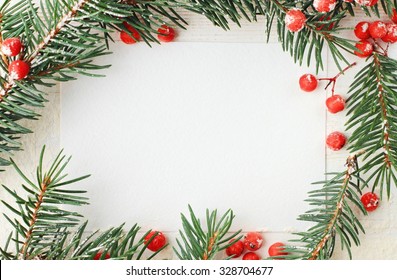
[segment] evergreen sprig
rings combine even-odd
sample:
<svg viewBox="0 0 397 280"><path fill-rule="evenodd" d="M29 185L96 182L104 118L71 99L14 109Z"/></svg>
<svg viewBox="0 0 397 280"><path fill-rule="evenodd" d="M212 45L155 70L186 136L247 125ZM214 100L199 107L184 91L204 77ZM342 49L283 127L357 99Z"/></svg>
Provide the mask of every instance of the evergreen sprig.
<svg viewBox="0 0 397 280"><path fill-rule="evenodd" d="M136 252L140 258L145 247L142 238L135 242L139 227L135 226L124 236L122 226L110 229L97 239L95 234L88 239L82 238L87 223L80 227L75 235L71 235L69 229L79 225L81 216L77 213L58 209L59 204L66 203L80 206L86 203L85 199L77 193L58 193L59 182L63 180L59 166L65 166L62 157L58 158L52 169L44 175L38 172L38 186L29 181L8 157L13 152L21 149L20 135L32 132L20 124L21 120L39 118L35 108L45 106L45 94L42 88L53 86L55 82L65 82L75 79L76 73L92 76L100 76L99 70L109 66L94 63L96 57L108 54L108 47L113 30L129 32L122 22L127 22L137 30L146 43L156 42L157 28L165 22L185 28L187 22L177 13L183 9L204 15L215 25L227 30L231 21L239 25L242 20L255 21L260 17L266 17L266 29L268 36L275 25L283 49L291 54L295 62L312 64L314 55L317 70L323 67L322 55L323 49L327 45L336 64L341 69L343 63L349 64L344 56L344 52L353 52L355 48L352 41L336 36L342 29L338 23L348 16L353 16L357 5L339 0L334 12L319 14L314 9L312 0L159 0L44 0L37 4L30 0L22 0L12 5L10 0L5 0L0 6L0 45L5 38L20 37L24 44L24 52L14 59L1 55L0 68L0 168L12 163L26 180L24 190L32 195L26 200L13 191L4 187L17 200L18 208L4 203L20 220L5 216L15 229L1 253L2 258L40 258L61 259L70 256L77 259L92 258L99 250L110 253L113 258L132 258ZM353 179L362 180L367 187L371 181L374 190L379 186L382 193L385 188L389 197L392 183L396 183L396 130L396 61L379 52L370 57L370 63L359 72L350 88L348 129L352 130L349 147L353 153L365 149L364 164L359 170L370 175L365 181L360 177L351 157L348 161L348 170L323 183L324 187L310 194L309 202L316 208L299 219L318 223L297 240L305 245L286 248L292 253L289 258L320 259L329 258L332 254L336 235L340 236L342 244L350 250L351 243L359 244L358 233L362 228L348 204L354 203L363 211L358 200L359 186ZM184 230L181 234L182 242L178 241L179 251L174 248L180 259L211 259L232 240L224 235L219 239L219 232L226 233L234 217L231 211L226 212L219 223L215 223L216 211L207 213L207 234L190 207L190 221L182 215ZM291 8L301 8L309 20L300 32L292 33L287 30L284 22L285 14ZM22 59L32 64L29 76L18 82L8 75L8 64L15 59ZM381 0L371 8L361 7L368 16L379 16L382 8L390 17L397 4L396 0ZM11 242L15 243L16 250L9 254L8 249Z"/></svg>
<svg viewBox="0 0 397 280"><path fill-rule="evenodd" d="M102 76L97 71L110 66L93 63L94 58L108 54L108 42L111 38L109 33L115 30L123 30L130 33L122 22L126 22L134 27L148 44L157 40L153 34L157 33L157 28L166 21L183 27L186 23L166 1L147 1L139 0L135 1L109 0L68 0L60 1L46 0L37 5L31 1L22 0L12 5L10 0L6 0L0 8L0 45L5 38L19 37L24 45L24 52L15 58L9 58L3 55L0 63L0 167L11 164L6 158L13 152L22 148L18 139L24 134L32 132L18 123L23 119L36 119L40 116L35 111L35 107L42 107L46 101L43 87L50 87L54 85L54 81L63 82L75 79L75 73L92 76ZM8 66L11 61L16 59L22 59L29 63L31 67L28 77L21 81L14 80L8 73Z"/></svg>
<svg viewBox="0 0 397 280"><path fill-rule="evenodd" d="M365 162L361 169L365 173L369 174L367 182L373 182L373 191L379 187L381 195L386 188L388 198L390 195L392 182L397 186L397 177L396 173L397 161L397 115L396 111L397 107L397 61L385 55L375 52L370 61L356 76L350 87L348 105L349 110L348 113L349 119L347 123L347 129L352 130L352 134L349 140L349 149L353 152L363 149L366 149Z"/></svg>
<svg viewBox="0 0 397 280"><path fill-rule="evenodd" d="M10 164L7 158L22 147L19 140L20 136L32 132L20 124L20 120L29 119L34 120L39 118L35 108L44 106L46 101L43 87L53 86L55 82L64 82L75 79L76 73L92 76L102 76L96 71L110 66L95 64L94 58L107 54L111 32L123 30L130 33L122 22L127 22L137 30L146 43L157 42L156 35L158 26L166 23L184 28L188 23L179 15L178 11L187 10L205 16L215 25L227 30L231 21L239 25L242 20L257 21L259 17L266 17L266 29L268 36L275 24L283 49L291 54L295 62L302 64L305 59L308 66L313 62L312 55L316 57L315 63L317 70L323 67L322 54L324 46L328 45L331 54L339 68L342 68L341 63L349 64L344 56L344 51L352 52L356 49L351 41L336 35L341 29L338 24L348 13L353 16L355 4L339 1L335 10L329 13L321 14L314 12L312 1L274 0L205 0L95 0L67 0L61 1L43 0L37 5L31 0L22 0L12 5L10 0L5 0L0 7L0 44L5 38L20 37L25 45L24 53L16 58L27 60L32 66L28 77L21 81L14 80L7 75L9 63L15 58L8 58L3 55L0 64L0 167ZM306 26L301 32L292 33L287 30L284 23L285 13L292 8L299 8L304 11L308 19ZM390 15L397 2L382 0L371 9L363 8L366 12L378 15L380 6Z"/></svg>
<svg viewBox="0 0 397 280"><path fill-rule="evenodd" d="M278 37L284 51L288 51L297 63L302 64L305 59L308 66L313 62L312 55L315 55L315 60L317 71L323 68L322 54L324 46L328 46L332 56L338 67L342 70L341 62L349 64L343 53L345 51L350 53L354 52L355 48L351 40L336 36L341 29L338 25L345 16L346 11L353 11L351 3L338 2L338 6L334 11L327 13L316 13L312 5L313 1L271 0L264 1L256 0L252 1L236 0L227 1L219 0L213 0L209 1L184 1L182 7L193 12L201 14L205 16L215 25L227 30L230 28L230 22L236 23L239 27L242 20L257 21L259 17L265 17L267 38L269 40L272 29L276 26ZM287 11L294 8L299 8L303 10L307 17L307 23L304 29L299 32L294 33L287 30L285 23L285 15Z"/></svg>
<svg viewBox="0 0 397 280"><path fill-rule="evenodd" d="M340 240L342 249L346 248L351 259L351 249L353 242L357 247L360 243L359 236L360 232L364 233L364 229L358 219L352 207L354 204L363 214L367 213L360 200L360 183L366 185L366 182L360 178L357 160L357 156L350 156L347 160L347 168L345 172L328 174L331 178L323 182L314 183L322 185L321 188L309 192L309 198L305 200L314 208L299 216L298 220L315 224L306 231L295 233L300 238L291 240L291 244L285 246L284 251L290 254L277 257L274 259L304 259L308 260L325 259L331 258L334 250L337 238Z"/></svg>
<svg viewBox="0 0 397 280"><path fill-rule="evenodd" d="M173 248L178 258L182 260L211 260L215 258L217 254L232 244L238 241L241 237L241 230L238 231L232 234L228 234L234 218L233 210L228 209L218 221L217 210L212 211L206 210L206 220L203 227L190 205L189 206L189 211L190 221L183 213L181 215L183 230L179 231L181 238L181 240L176 239L178 246Z"/></svg>
<svg viewBox="0 0 397 280"><path fill-rule="evenodd" d="M84 176L66 181L67 176L64 172L69 160L60 152L46 173L43 168L44 147L40 156L40 160L37 169L35 182L27 177L11 159L11 163L25 183L21 186L27 196L21 194L3 185L4 189L15 199L16 207L4 201L1 202L17 217L13 218L5 213L4 216L15 229L10 234L4 247L0 249L0 259L42 259L51 260L74 259L93 259L99 252L102 259L109 257L113 259L141 259L148 245L157 235L153 235L146 243L143 239L150 231L138 239L139 226L134 225L125 233L124 224L109 229L99 234L95 232L87 237L86 229L88 222L84 222L79 226L82 215L75 211L67 210L66 205L77 207L88 204L88 199L83 195L86 191L69 188L70 185L89 177ZM152 258L166 246L158 251L149 255L148 259Z"/></svg>

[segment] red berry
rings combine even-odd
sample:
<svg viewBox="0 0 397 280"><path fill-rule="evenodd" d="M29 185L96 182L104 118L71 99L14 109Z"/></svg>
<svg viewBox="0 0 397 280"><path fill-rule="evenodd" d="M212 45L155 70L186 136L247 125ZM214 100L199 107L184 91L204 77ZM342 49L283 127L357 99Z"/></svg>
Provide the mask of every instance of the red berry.
<svg viewBox="0 0 397 280"><path fill-rule="evenodd" d="M369 32L369 28L370 24L369 22L366 22L362 21L364 22L359 22L356 26L354 30L354 32L357 38L362 39L369 39L371 36Z"/></svg>
<svg viewBox="0 0 397 280"><path fill-rule="evenodd" d="M301 90L308 92L312 92L313 91L317 88L318 84L317 78L314 75L310 74L305 74L301 76L299 80L299 83Z"/></svg>
<svg viewBox="0 0 397 280"><path fill-rule="evenodd" d="M123 24L128 31L133 35L131 36L130 34L123 30L120 33L120 39L126 44L134 44L138 41L139 41L141 37L137 30L132 26L126 22L123 22Z"/></svg>
<svg viewBox="0 0 397 280"><path fill-rule="evenodd" d="M314 0L313 2L313 6L315 9L317 11L321 13L326 13L331 11L334 10L337 1L335 0Z"/></svg>
<svg viewBox="0 0 397 280"><path fill-rule="evenodd" d="M396 43L397 41L397 24L393 23L388 23L387 26L387 34L383 37L382 38L383 41L387 43Z"/></svg>
<svg viewBox="0 0 397 280"><path fill-rule="evenodd" d="M397 13L396 9L393 9L393 13L391 19L394 23L397 23Z"/></svg>
<svg viewBox="0 0 397 280"><path fill-rule="evenodd" d="M242 260L259 260L261 259L260 256L255 253L251 252L246 253L243 257Z"/></svg>
<svg viewBox="0 0 397 280"><path fill-rule="evenodd" d="M276 242L269 247L268 252L269 256L273 257L278 256L288 255L288 253L283 251L284 249L285 244L284 244L280 242Z"/></svg>
<svg viewBox="0 0 397 280"><path fill-rule="evenodd" d="M342 133L338 132L333 132L327 136L326 143L328 147L329 148L334 151L337 151L343 148L343 147L346 143L346 138Z"/></svg>
<svg viewBox="0 0 397 280"><path fill-rule="evenodd" d="M301 30L304 26L306 21L307 20L305 15L301 10L297 9L290 9L286 14L285 19L285 23L288 30L292 32L297 32Z"/></svg>
<svg viewBox="0 0 397 280"><path fill-rule="evenodd" d="M246 249L251 251L255 251L262 247L263 242L263 238L262 235L258 232L250 232L245 235L244 240L243 242Z"/></svg>
<svg viewBox="0 0 397 280"><path fill-rule="evenodd" d="M334 114L344 110L345 106L345 100L339 95L334 95L326 99L326 105L328 109L329 112Z"/></svg>
<svg viewBox="0 0 397 280"><path fill-rule="evenodd" d="M1 46L1 51L4 55L9 56L15 56L19 54L21 52L22 46L21 40L18 38L9 38L4 40Z"/></svg>
<svg viewBox="0 0 397 280"><path fill-rule="evenodd" d="M98 252L94 257L93 259L96 260L101 260L102 258L103 252ZM104 258L104 259L108 259L110 258L110 254L108 253L107 252Z"/></svg>
<svg viewBox="0 0 397 280"><path fill-rule="evenodd" d="M243 242L240 240L226 248L226 254L229 256L233 256L231 257L236 258L238 257L242 254L244 250L244 246ZM228 243L231 243L235 240L233 239Z"/></svg>
<svg viewBox="0 0 397 280"><path fill-rule="evenodd" d="M378 0L355 0L356 3L362 6L368 6L366 7L373 6L376 4L377 4Z"/></svg>
<svg viewBox="0 0 397 280"><path fill-rule="evenodd" d="M387 28L385 23L380 21L376 21L372 23L371 23L369 27L369 32L372 38L376 39L381 38L385 36L387 32Z"/></svg>
<svg viewBox="0 0 397 280"><path fill-rule="evenodd" d="M170 42L174 40L175 36L175 31L173 28L169 27L166 25L162 25L158 30L158 37L159 41L164 42Z"/></svg>
<svg viewBox="0 0 397 280"><path fill-rule="evenodd" d="M147 248L150 250L155 252L162 248L166 243L166 238L162 232L154 231L152 231L144 237L144 243L147 244L151 238L155 235L156 235L148 245Z"/></svg>
<svg viewBox="0 0 397 280"><path fill-rule="evenodd" d="M368 192L361 197L361 201L365 209L369 212L371 212L377 209L379 203L379 199L377 195L375 193L369 192Z"/></svg>
<svg viewBox="0 0 397 280"><path fill-rule="evenodd" d="M354 53L359 57L364 58L369 56L372 55L373 51L373 45L369 42L365 40L360 40L362 41L357 42L355 46L358 50L355 50Z"/></svg>
<svg viewBox="0 0 397 280"><path fill-rule="evenodd" d="M17 60L13 61L9 64L8 71L11 78L12 79L17 80L21 80L23 79L29 74L30 68L29 64L24 61L20 60Z"/></svg>

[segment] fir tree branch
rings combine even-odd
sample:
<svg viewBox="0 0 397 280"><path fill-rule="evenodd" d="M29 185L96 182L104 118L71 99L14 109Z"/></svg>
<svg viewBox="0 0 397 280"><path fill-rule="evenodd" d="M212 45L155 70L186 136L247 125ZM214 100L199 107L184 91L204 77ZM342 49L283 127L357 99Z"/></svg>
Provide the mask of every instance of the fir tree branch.
<svg viewBox="0 0 397 280"><path fill-rule="evenodd" d="M54 81L67 81L75 79L74 72L94 76L93 71L108 67L96 65L91 61L96 57L107 54L109 33L115 30L127 30L121 22L125 21L130 24L139 32L146 43L156 42L157 27L168 21L183 28L187 23L175 10L176 8L188 10L205 16L216 25L229 30L229 20L239 25L241 20L256 21L259 16L265 16L267 33L270 34L273 25L277 26L278 35L284 50L290 52L296 62L302 64L305 57L308 65L312 63L312 56L316 57L316 69L323 68L322 55L323 46L327 44L334 59L341 70L340 62L348 63L341 51L353 52L355 48L349 40L337 37L334 33L339 31L338 24L350 7L351 3L339 3L334 12L325 14L314 14L311 9L311 1L299 3L287 0L252 1L234 0L229 1L213 0L208 1L186 0L157 0L153 1L141 0L132 1L114 0L83 0L43 1L39 6L24 0L11 6L9 1L5 2L0 11L2 18L0 25L0 31L2 38L20 37L24 40L25 49L21 59L26 58L28 62L32 63L29 75L25 80L16 82L9 77L0 77L0 104L0 118L5 121L0 126L0 166L8 165L9 161L2 157L3 153L11 153L20 149L19 135L31 132L16 123L23 119L38 119L38 114L30 107L41 107L46 100L42 97L46 94L36 86L52 86ZM293 34L286 30L284 20L286 10L297 7L302 8L308 18L307 26L300 32ZM7 73L8 61L1 59L0 67ZM391 7L387 5L389 13Z"/></svg>
<svg viewBox="0 0 397 280"><path fill-rule="evenodd" d="M230 245L229 242L236 237L237 241L241 238L241 230L227 236L234 218L233 212L229 209L218 221L217 216L217 211L215 210L210 212L207 208L206 215L206 223L205 221L206 228L203 227L190 205L189 204L190 221L181 213L182 223L184 231L179 230L182 241L176 239L178 248L174 247L174 251L179 259L186 260L210 260L214 259L217 253L223 250Z"/></svg>
<svg viewBox="0 0 397 280"><path fill-rule="evenodd" d="M316 184L323 184L323 188L309 192L309 199L306 200L315 208L298 217L299 220L315 223L308 231L296 233L301 238L290 241L293 243L285 247L284 251L289 253L288 255L275 257L281 259L305 259L309 260L322 259L328 259L332 256L335 244L337 234L340 239L342 248L346 247L351 258L351 252L352 240L356 245L360 244L358 234L365 231L351 208L350 204L357 206L363 214L367 214L361 203L358 195L359 191L359 182L366 183L359 176L359 172L357 164L357 157L365 152L361 152L348 158L346 163L347 167L345 172L334 174L332 178L324 182L320 182ZM352 180L358 180L357 184Z"/></svg>
<svg viewBox="0 0 397 280"><path fill-rule="evenodd" d="M186 23L173 9L174 1L170 4L166 1L160 0L152 1L140 0L127 2L119 0L84 0L44 1L37 5L30 1L23 0L12 5L7 0L1 7L0 33L2 38L18 37L23 41L24 51L17 57L31 64L30 72L27 78L21 81L15 81L10 75L0 76L0 166L10 165L9 161L5 158L5 154L11 155L22 147L18 140L21 134L31 133L30 130L18 124L21 119L36 119L40 116L34 111L34 107L42 107L45 101L44 93L38 86L52 87L55 81L67 81L75 79L74 73L84 74L91 76L101 76L92 72L108 67L94 64L92 59L109 53L107 49L108 45L109 33L115 31L126 30L123 21L127 22L137 29L145 42L158 41L153 34L157 34L157 28L167 20L183 28ZM8 73L8 57L2 56L0 67L4 73Z"/></svg>
<svg viewBox="0 0 397 280"><path fill-rule="evenodd" d="M397 98L396 91L397 75L396 71L397 67L397 61L382 54L374 53L369 64L362 69L356 76L354 81L350 87L348 103L348 113L349 119L347 123L347 129L352 130L352 135L349 140L349 149L353 152L363 148L367 149L367 153L364 158L365 162L361 169L365 173L369 173L368 182L373 182L373 190L379 186L382 197L383 190L385 187L389 198L392 182L397 185L397 177L396 173L397 161L397 133L396 129L397 123L396 104Z"/></svg>
<svg viewBox="0 0 397 280"><path fill-rule="evenodd" d="M74 19L73 18L77 15L76 14L91 0L80 0L72 7L71 7L67 14L62 17L56 25L54 29L52 29L44 39L40 43L28 57L27 62L31 63L44 48L49 45L49 44L56 36L64 26Z"/></svg>
<svg viewBox="0 0 397 280"><path fill-rule="evenodd" d="M5 246L0 249L0 259L34 259L61 260L65 259L82 260L98 258L103 259L107 258L116 259L140 259L155 235L145 243L145 237L150 231L146 232L143 236L138 237L141 228L136 224L127 231L124 230L124 224L117 227L113 227L99 234L95 232L87 237L85 237L88 221L84 222L76 229L80 221L81 214L63 209L65 205L83 206L87 204L87 198L80 196L86 191L70 189L66 187L89 177L85 176L66 181L64 171L69 161L61 151L45 173L43 167L44 147L38 165L36 182L27 178L27 177L11 159L11 161L17 172L25 183L21 186L27 197L22 196L5 186L2 187L15 199L15 207L5 201L1 202L13 213L17 215L14 220L4 213L4 216L14 229L7 240ZM151 259L167 246L165 246L156 252L149 254L147 258ZM10 244L14 244L14 249L11 248Z"/></svg>
<svg viewBox="0 0 397 280"><path fill-rule="evenodd" d="M225 2L221 0L201 1L195 1L185 0L180 7L205 16L216 25L228 31L230 20L239 26L242 19L250 21L257 21L259 16L264 16L266 20L266 32L269 40L269 36L273 27L276 26L279 40L282 44L283 50L290 53L296 63L302 64L305 58L308 66L312 63L312 54L316 57L316 65L317 71L323 67L322 56L324 45L328 45L330 51L333 59L341 71L343 67L341 62L347 65L350 64L342 52L352 53L356 50L353 41L335 35L341 30L338 26L339 22L345 17L346 12L352 5L349 3L339 3L338 8L331 12L327 13L314 13L310 1L299 2L286 0L251 1L233 0ZM287 11L294 8L300 8L305 14L307 18L307 23L304 29L299 32L294 33L288 31L285 25L285 15Z"/></svg>
<svg viewBox="0 0 397 280"><path fill-rule="evenodd" d="M19 254L23 256L27 255L26 254L26 250L30 242L36 223L38 219L39 212L43 203L44 197L46 196L46 192L48 187L50 183L50 178L46 177L41 184L40 188L40 192L31 216L31 218L29 222L29 229L27 233L25 235L25 240L22 246L21 250Z"/></svg>
<svg viewBox="0 0 397 280"><path fill-rule="evenodd" d="M77 225L81 215L75 212L68 211L60 208L59 205L63 204L78 205L87 205L86 198L79 195L85 191L69 190L63 187L89 177L85 176L64 182L65 177L62 173L69 161L60 153L55 160L47 172L43 172L43 160L45 148L43 148L40 157L39 165L37 169L37 185L27 178L24 174L12 160L11 161L18 174L22 177L26 184L21 187L31 196L23 198L15 192L4 186L5 190L15 198L19 209L16 208L3 201L4 205L13 212L18 215L20 220L16 219L13 221L5 215L7 219L14 226L18 241L21 246L17 245L18 253L14 256L20 259L27 259L42 258L49 252L47 245L59 241L66 233L63 229Z"/></svg>
<svg viewBox="0 0 397 280"><path fill-rule="evenodd" d="M341 188L341 190L337 202L335 209L329 220L325 230L322 237L314 248L310 254L309 260L314 260L319 258L319 255L326 245L328 241L334 234L335 230L335 226L342 213L343 209L343 205L345 202L347 193L346 191L352 178L352 174L356 171L356 156L347 158L347 167Z"/></svg>
<svg viewBox="0 0 397 280"><path fill-rule="evenodd" d="M388 110L385 98L386 94L382 85L382 77L380 73L381 65L379 58L376 53L374 56L374 62L376 69L376 80L378 87L378 94L380 107L383 123L382 135L383 139L384 159L385 167L390 168L395 167L390 158L391 150L389 138L389 131L391 127L389 120L388 114Z"/></svg>

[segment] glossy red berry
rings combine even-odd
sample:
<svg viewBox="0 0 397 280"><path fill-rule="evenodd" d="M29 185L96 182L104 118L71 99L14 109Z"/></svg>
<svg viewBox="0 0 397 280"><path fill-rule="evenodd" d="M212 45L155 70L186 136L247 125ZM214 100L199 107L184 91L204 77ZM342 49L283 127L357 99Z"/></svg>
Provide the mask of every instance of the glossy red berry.
<svg viewBox="0 0 397 280"><path fill-rule="evenodd" d="M244 250L244 246L243 242L240 240L226 248L226 253L228 256L232 256L234 258L240 257ZM233 239L228 243L232 243L234 241Z"/></svg>
<svg viewBox="0 0 397 280"><path fill-rule="evenodd" d="M297 9L291 9L286 13L285 20L285 24L287 29L292 32L297 32L301 30L304 26L307 19L305 15L301 10Z"/></svg>
<svg viewBox="0 0 397 280"><path fill-rule="evenodd" d="M386 23L385 23L381 21L376 21L372 23L371 23L369 27L369 32L372 38L377 39L384 37L386 35L387 31Z"/></svg>
<svg viewBox="0 0 397 280"><path fill-rule="evenodd" d="M358 50L354 51L355 55L359 56L357 57L365 58L373 54L373 45L369 42L366 40L362 40L358 42L357 42L355 46Z"/></svg>
<svg viewBox="0 0 397 280"><path fill-rule="evenodd" d="M23 79L29 74L30 68L29 64L24 61L20 60L17 60L13 61L9 64L8 71L11 78L12 79L17 80L21 80Z"/></svg>
<svg viewBox="0 0 397 280"><path fill-rule="evenodd" d="M250 232L246 234L243 241L244 245L244 246L247 250L254 251L258 250L263 244L263 240L264 242L262 235L258 232Z"/></svg>
<svg viewBox="0 0 397 280"><path fill-rule="evenodd" d="M314 0L313 2L313 6L315 9L317 11L321 13L327 13L334 10L335 7L337 2L336 0Z"/></svg>
<svg viewBox="0 0 397 280"><path fill-rule="evenodd" d="M393 13L391 19L394 23L397 23L397 13L396 9L393 9Z"/></svg>
<svg viewBox="0 0 397 280"><path fill-rule="evenodd" d="M243 257L242 260L260 260L261 258L260 256L255 253L251 252L246 253Z"/></svg>
<svg viewBox="0 0 397 280"><path fill-rule="evenodd" d="M327 136L326 143L328 147L329 148L334 151L337 151L343 148L346 143L346 138L343 133L337 132L332 132Z"/></svg>
<svg viewBox="0 0 397 280"><path fill-rule="evenodd" d="M284 252L284 248L285 244L280 242L276 242L269 247L268 252L269 256L272 257L288 255L288 253L286 252Z"/></svg>
<svg viewBox="0 0 397 280"><path fill-rule="evenodd" d="M4 40L1 46L1 51L4 55L9 56L15 56L19 54L21 52L22 48L22 44L20 39L18 38L9 38Z"/></svg>
<svg viewBox="0 0 397 280"><path fill-rule="evenodd" d="M369 39L371 36L369 32L369 28L370 24L369 22L362 21L364 22L359 22L356 26L354 30L355 36L359 39Z"/></svg>
<svg viewBox="0 0 397 280"><path fill-rule="evenodd" d="M329 112L334 114L344 110L345 106L345 100L339 95L334 95L326 99L326 105L328 109Z"/></svg>
<svg viewBox="0 0 397 280"><path fill-rule="evenodd" d="M126 44L134 44L139 41L141 37L138 31L132 26L126 22L123 22L124 27L131 33L131 35L125 31L123 29L120 33L120 39Z"/></svg>
<svg viewBox="0 0 397 280"><path fill-rule="evenodd" d="M96 260L102 260L103 252L98 252L94 257L93 259ZM107 252L104 258L104 259L108 259L110 258L110 254Z"/></svg>
<svg viewBox="0 0 397 280"><path fill-rule="evenodd" d="M311 74L305 74L301 76L299 80L300 89L306 92L311 92L313 91L317 88L318 84L317 77Z"/></svg>
<svg viewBox="0 0 397 280"><path fill-rule="evenodd" d="M170 42L174 40L175 36L175 31L173 28L166 25L162 25L158 30L158 37L159 41L164 42Z"/></svg>
<svg viewBox="0 0 397 280"><path fill-rule="evenodd" d="M144 237L144 243L147 244L151 238L155 235L156 235L150 242L147 247L150 250L155 252L162 248L162 247L166 245L166 238L162 232L154 231L152 231Z"/></svg>
<svg viewBox="0 0 397 280"><path fill-rule="evenodd" d="M388 23L387 26L387 34L383 37L382 38L383 41L387 43L396 43L397 41L397 24L393 23Z"/></svg>
<svg viewBox="0 0 397 280"><path fill-rule="evenodd" d="M373 211L377 209L379 203L379 199L377 195L375 193L369 192L367 193L366 193L361 197L361 201L365 209L369 212Z"/></svg>

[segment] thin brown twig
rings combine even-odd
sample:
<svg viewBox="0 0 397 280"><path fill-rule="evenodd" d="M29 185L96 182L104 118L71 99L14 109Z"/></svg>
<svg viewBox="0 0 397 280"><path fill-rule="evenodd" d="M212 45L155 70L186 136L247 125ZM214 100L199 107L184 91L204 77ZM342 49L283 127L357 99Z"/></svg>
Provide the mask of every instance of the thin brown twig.
<svg viewBox="0 0 397 280"><path fill-rule="evenodd" d="M81 61L76 61L78 62L69 63L50 68L44 71L38 72L40 73L35 74L35 76L44 76L51 73L52 72L61 70L67 68L69 68L77 66L80 62ZM31 79L34 77L27 77L27 79Z"/></svg>
<svg viewBox="0 0 397 280"><path fill-rule="evenodd" d="M215 232L213 236L210 239L209 246L208 244L207 250L205 253L204 251L203 260L208 260L208 256L210 255L214 245L215 245L215 241L218 235L218 232Z"/></svg>
<svg viewBox="0 0 397 280"><path fill-rule="evenodd" d="M354 155L349 156L346 161L347 169L345 173L345 177L341 187L342 191L342 194L336 206L336 208L332 216L332 218L329 222L325 231L323 238L319 241L317 245L313 250L309 259L310 260L314 260L318 259L318 257L321 251L325 246L327 242L333 235L333 229L338 219L342 213L343 209L343 204L346 197L346 190L348 186L351 179L351 174L357 169L356 162L357 157L365 153L365 151L363 150Z"/></svg>
<svg viewBox="0 0 397 280"><path fill-rule="evenodd" d="M33 233L34 227L37 221L39 212L45 196L49 186L51 182L51 178L47 177L46 177L41 184L41 188L36 202L35 205L31 218L29 222L29 229L25 236L25 240L21 249L19 253L21 258L23 259L26 257L27 249L31 239Z"/></svg>
<svg viewBox="0 0 397 280"><path fill-rule="evenodd" d="M381 83L381 78L379 72L380 71L376 71L376 79L378 87L378 92L379 102L381 107L381 111L383 123L383 147L385 152L384 153L384 160L387 167L389 168L392 166L392 162L389 157L390 149L389 133L390 125L388 118L387 107L384 97L384 89ZM377 70L380 68L381 64L377 55L374 55L374 62Z"/></svg>
<svg viewBox="0 0 397 280"><path fill-rule="evenodd" d="M373 41L376 47L380 49L383 52L379 52L379 51L377 52L385 56L388 56L388 53L389 43L388 43L386 48L383 48L381 44L379 44L379 43L375 38Z"/></svg>
<svg viewBox="0 0 397 280"><path fill-rule="evenodd" d="M329 81L325 88L325 91L332 83L332 87L331 92L333 96L335 91L336 80L349 69L358 64L355 62L353 63L349 65L341 71L335 76L331 78L321 78L317 79L320 81L324 80Z"/></svg>

